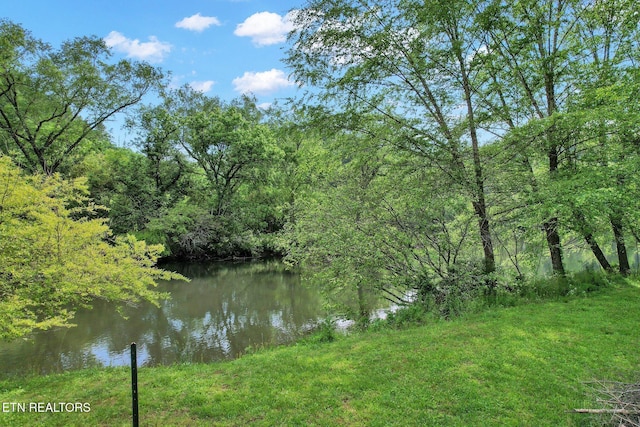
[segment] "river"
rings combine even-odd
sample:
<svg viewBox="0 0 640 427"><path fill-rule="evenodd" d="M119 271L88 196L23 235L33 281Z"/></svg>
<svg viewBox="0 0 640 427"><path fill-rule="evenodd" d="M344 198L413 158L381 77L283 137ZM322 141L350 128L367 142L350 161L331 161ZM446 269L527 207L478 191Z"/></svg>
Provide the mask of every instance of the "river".
<svg viewBox="0 0 640 427"><path fill-rule="evenodd" d="M34 334L29 340L18 340L8 343L0 343L0 362L3 376L40 375L90 367L118 366L130 364L129 347L131 342L137 342L139 366L167 365L178 363L219 361L235 358L252 348L291 342L310 330L323 315L319 293L301 285L299 275L285 271L281 263L274 260L239 263L173 264L162 267L184 274L191 279L190 283L179 281L160 282L158 289L171 293L171 299L163 302L159 308L149 304L125 308L126 319L120 315L112 304L98 301L91 310L78 310L75 319L76 327L52 330Z"/></svg>

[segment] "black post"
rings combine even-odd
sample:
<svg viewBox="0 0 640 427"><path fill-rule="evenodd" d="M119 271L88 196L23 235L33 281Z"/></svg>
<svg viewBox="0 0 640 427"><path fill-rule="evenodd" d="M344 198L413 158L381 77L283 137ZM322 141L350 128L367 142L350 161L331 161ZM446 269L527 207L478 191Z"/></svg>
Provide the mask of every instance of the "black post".
<svg viewBox="0 0 640 427"><path fill-rule="evenodd" d="M137 365L136 344L134 341L131 345L131 367L132 389L132 413L133 427L139 427L138 404L138 397L137 374Z"/></svg>

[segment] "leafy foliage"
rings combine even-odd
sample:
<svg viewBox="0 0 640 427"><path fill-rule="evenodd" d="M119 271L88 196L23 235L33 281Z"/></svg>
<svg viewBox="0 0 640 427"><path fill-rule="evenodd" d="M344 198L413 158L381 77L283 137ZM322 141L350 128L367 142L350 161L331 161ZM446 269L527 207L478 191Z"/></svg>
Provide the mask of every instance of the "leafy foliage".
<svg viewBox="0 0 640 427"><path fill-rule="evenodd" d="M5 155L0 160L0 338L12 338L22 336L35 329L45 329L61 326L70 326L74 308L80 306L90 306L92 300L98 298L120 303L133 304L146 300L156 304L164 295L153 291L156 279L183 278L177 274L164 271L155 267L155 263L163 248L158 245L148 245L130 235L113 237L104 220L89 218L98 208L86 200L86 185L83 180L66 181L57 176L45 177L41 176L25 177Z"/></svg>
<svg viewBox="0 0 640 427"><path fill-rule="evenodd" d="M300 266L308 281L322 288L331 306L353 318L366 319L373 299L385 298L401 305L413 298L447 318L455 315L480 294L498 300L507 294L571 291L568 262L573 252L591 252L603 271L630 274L629 241L640 241L640 194L637 186L640 154L639 5L632 1L526 0L420 1L312 0L296 12L287 60L296 79L309 87L304 98L263 112L249 96L226 102L186 87L170 90L158 69L127 61L113 63L102 41L89 37L74 39L55 50L16 25L4 20L0 26L0 149L29 172L61 173L70 178L85 177L92 199L109 210L90 209L76 190L52 198L64 208L70 224L90 225L116 249L129 240L108 235L107 223L116 236L130 234L165 246L161 255L200 259L284 253L290 266ZM102 125L105 119L133 105L154 88L161 88L161 104L140 106L128 120L136 150L112 147ZM540 289L530 277L549 271L559 276L552 290ZM23 178L37 189L56 181L39 178Z"/></svg>
<svg viewBox="0 0 640 427"><path fill-rule="evenodd" d="M34 38L20 26L9 21L1 20L0 25L0 45L3 53L0 59L0 138L6 143L2 145L3 152L16 158L31 172L55 173L93 132L112 116L139 102L145 94L162 83L163 75L159 70L145 63L136 63L126 60L113 63L109 61L111 55L103 40L96 37L80 37L63 43L58 50Z"/></svg>

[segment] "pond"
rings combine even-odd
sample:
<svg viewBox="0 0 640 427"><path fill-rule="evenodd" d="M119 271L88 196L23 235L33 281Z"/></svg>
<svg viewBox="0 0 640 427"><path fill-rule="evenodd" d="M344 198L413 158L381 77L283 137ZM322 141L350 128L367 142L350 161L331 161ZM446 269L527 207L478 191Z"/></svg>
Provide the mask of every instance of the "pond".
<svg viewBox="0 0 640 427"><path fill-rule="evenodd" d="M171 292L171 299L163 302L159 308L149 304L126 308L124 312L128 319L123 318L112 305L102 302L96 303L93 310L78 310L74 322L78 327L53 330L34 334L32 339L0 344L0 362L4 376L45 374L89 367L130 365L129 347L131 342L137 342L139 366L147 366L191 362L207 362L236 358L250 348L291 342L310 330L320 318L324 317L319 294L301 284L299 275L285 271L281 262L269 261L238 263L178 264L167 265L162 268L179 272L193 280L189 283L174 281L161 282L158 290Z"/></svg>

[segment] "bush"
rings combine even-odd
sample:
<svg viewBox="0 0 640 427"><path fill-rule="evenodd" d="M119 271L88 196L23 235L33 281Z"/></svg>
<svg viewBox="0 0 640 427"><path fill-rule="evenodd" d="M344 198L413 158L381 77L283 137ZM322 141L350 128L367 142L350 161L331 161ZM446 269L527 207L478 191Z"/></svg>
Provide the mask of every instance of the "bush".
<svg viewBox="0 0 640 427"><path fill-rule="evenodd" d="M429 319L433 318L433 314L429 311L428 307L423 304L417 302L400 308L394 312L388 313L386 320L383 322L388 326L394 328L401 328L409 326L425 324Z"/></svg>
<svg viewBox="0 0 640 427"><path fill-rule="evenodd" d="M520 296L526 298L531 299L540 298L544 299L580 295L584 295L609 287L617 280L617 276L608 274L601 271L584 270L564 276L553 275L553 276L533 279L529 282L522 285L519 289Z"/></svg>
<svg viewBox="0 0 640 427"><path fill-rule="evenodd" d="M158 256L164 248L159 245L148 245L131 235L115 237L102 219L92 219L94 209L88 198L85 180L65 181L57 175L50 177L24 176L9 158L0 156L0 184L3 194L0 204L0 339L11 339L24 336L37 329L44 330L59 327L70 327L75 309L79 307L89 307L99 299L123 305L147 301L156 305L169 295L155 291L156 281L160 279L186 279L178 274L164 271L155 267Z"/></svg>
<svg viewBox="0 0 640 427"><path fill-rule="evenodd" d="M483 274L479 266L469 262L469 264L451 266L446 277L438 279L425 275L420 277L415 287L417 291L416 302L421 303L426 309L434 311L441 317L446 319L457 317L482 300L482 296L495 293L495 280Z"/></svg>
<svg viewBox="0 0 640 427"><path fill-rule="evenodd" d="M336 339L337 335L336 328L334 319L327 318L317 324L308 337L303 340L303 342L314 343L321 343L332 342Z"/></svg>
<svg viewBox="0 0 640 427"><path fill-rule="evenodd" d="M146 229L139 235L150 238L155 242L162 242L168 250L162 255L186 259L249 257L260 255L263 249L263 241L252 230L248 230L235 217L211 214L208 209L192 204L189 199L185 199L161 215L161 216L150 221Z"/></svg>

